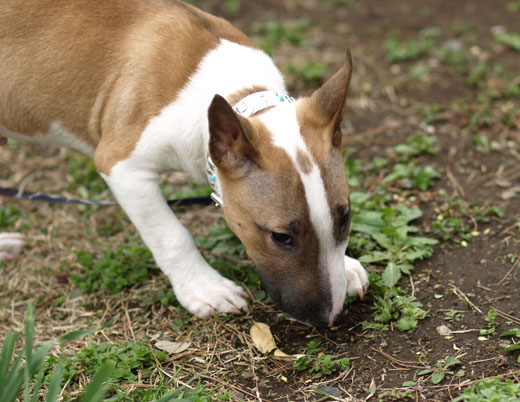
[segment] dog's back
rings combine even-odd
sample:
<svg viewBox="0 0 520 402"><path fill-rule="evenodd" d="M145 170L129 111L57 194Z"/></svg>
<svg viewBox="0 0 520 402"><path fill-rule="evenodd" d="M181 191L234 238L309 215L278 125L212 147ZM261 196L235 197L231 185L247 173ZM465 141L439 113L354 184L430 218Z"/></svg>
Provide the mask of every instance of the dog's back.
<svg viewBox="0 0 520 402"><path fill-rule="evenodd" d="M65 144L91 154L105 131L110 131L115 123L109 116L117 116L117 125L127 124L140 133L148 121L175 98L176 94L196 68L200 59L223 38L252 47L256 46L247 37L224 20L212 16L184 3L165 0L90 0L28 0L21 3L15 0L6 0L0 4L0 129L14 138L18 134L29 136L48 133L58 127L52 127L53 122L59 122L63 139L70 133L81 140Z"/></svg>

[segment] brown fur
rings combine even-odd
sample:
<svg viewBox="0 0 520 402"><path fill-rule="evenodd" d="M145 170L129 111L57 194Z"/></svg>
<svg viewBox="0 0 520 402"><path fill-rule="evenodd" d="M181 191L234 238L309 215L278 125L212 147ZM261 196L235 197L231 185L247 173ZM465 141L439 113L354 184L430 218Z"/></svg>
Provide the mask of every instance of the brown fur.
<svg viewBox="0 0 520 402"><path fill-rule="evenodd" d="M203 12L189 5L177 1L159 0L25 0L22 4L15 0L4 0L0 7L0 124L12 131L29 136L48 132L51 122L58 121L69 131L96 149L95 158L96 166L101 173L108 173L116 162L129 156L149 120L174 99L203 56L216 45L219 37L248 46L256 47L252 41L226 21Z"/></svg>

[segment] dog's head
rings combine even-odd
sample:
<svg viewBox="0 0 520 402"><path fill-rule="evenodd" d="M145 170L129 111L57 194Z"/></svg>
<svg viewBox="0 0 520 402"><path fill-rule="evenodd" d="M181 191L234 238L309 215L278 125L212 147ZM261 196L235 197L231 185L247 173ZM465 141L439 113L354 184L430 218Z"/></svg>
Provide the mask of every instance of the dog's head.
<svg viewBox="0 0 520 402"><path fill-rule="evenodd" d="M349 53L346 63L338 72L310 97L302 98L292 103L287 102L247 119L238 115L222 97L216 95L208 111L210 134L210 156L217 167L221 186L225 219L229 226L244 244L249 255L258 267L270 297L281 310L300 320L319 327L330 326L341 311L347 288L344 255L348 238L350 218L349 190L341 153L341 134L338 127L341 121L352 69Z"/></svg>

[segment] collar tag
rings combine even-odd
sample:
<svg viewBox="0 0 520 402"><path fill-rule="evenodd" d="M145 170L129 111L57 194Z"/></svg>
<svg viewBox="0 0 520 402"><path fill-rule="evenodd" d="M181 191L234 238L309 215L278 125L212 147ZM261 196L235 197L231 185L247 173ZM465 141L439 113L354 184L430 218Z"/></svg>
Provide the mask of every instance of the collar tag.
<svg viewBox="0 0 520 402"><path fill-rule="evenodd" d="M222 207L223 205L222 199L220 195L221 193L220 188L220 184L217 179L217 174L216 167L210 156L208 154L207 161L207 173L208 181L210 186L213 191L210 195L211 199L215 202L215 206Z"/></svg>

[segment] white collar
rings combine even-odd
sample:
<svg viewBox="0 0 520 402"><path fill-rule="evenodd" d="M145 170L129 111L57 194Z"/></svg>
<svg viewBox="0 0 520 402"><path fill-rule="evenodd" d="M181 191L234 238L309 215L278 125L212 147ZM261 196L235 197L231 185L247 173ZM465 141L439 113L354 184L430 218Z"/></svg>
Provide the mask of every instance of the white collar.
<svg viewBox="0 0 520 402"><path fill-rule="evenodd" d="M295 101L294 99L286 94L281 94L275 91L260 91L249 95L242 99L232 107L236 112L243 117L247 118L264 109L271 107L277 106L283 103L291 103ZM214 164L208 152L207 165L207 173L208 181L213 191L210 196L217 206L222 207L223 203L221 195L221 188L215 164Z"/></svg>

